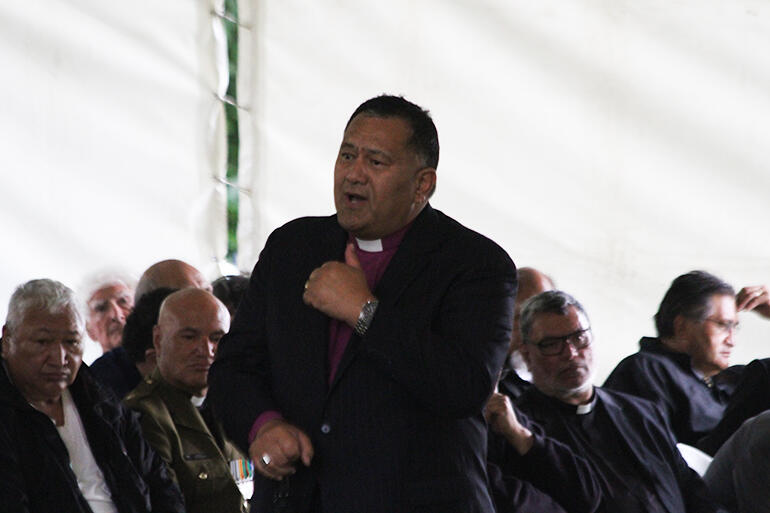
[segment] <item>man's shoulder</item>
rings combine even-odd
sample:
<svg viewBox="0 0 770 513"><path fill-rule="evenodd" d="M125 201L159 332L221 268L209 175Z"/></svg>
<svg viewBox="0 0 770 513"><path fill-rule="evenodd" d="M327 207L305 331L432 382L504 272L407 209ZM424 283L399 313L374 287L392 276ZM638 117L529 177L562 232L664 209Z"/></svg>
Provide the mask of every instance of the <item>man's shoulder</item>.
<svg viewBox="0 0 770 513"><path fill-rule="evenodd" d="M338 225L336 214L327 216L307 216L294 219L273 230L268 239L269 240L281 239L299 237L307 237L314 238L328 236L329 233L342 233L344 230Z"/></svg>
<svg viewBox="0 0 770 513"><path fill-rule="evenodd" d="M653 401L634 395L604 387L595 387L596 393L599 397L608 407L618 409L623 415L632 416L635 412L649 418L655 418L662 417L662 413L659 407Z"/></svg>
<svg viewBox="0 0 770 513"><path fill-rule="evenodd" d="M659 379L664 376L682 374L684 371L676 360L675 355L666 351L653 349L648 346L642 346L639 351L626 357L620 361L611 374L607 381L609 383L625 375L640 373L644 373L646 379Z"/></svg>
<svg viewBox="0 0 770 513"><path fill-rule="evenodd" d="M137 387L128 394L124 399L124 403L131 409L144 414L148 414L156 417L169 415L167 406L160 388L160 381L154 380L151 376L142 380Z"/></svg>

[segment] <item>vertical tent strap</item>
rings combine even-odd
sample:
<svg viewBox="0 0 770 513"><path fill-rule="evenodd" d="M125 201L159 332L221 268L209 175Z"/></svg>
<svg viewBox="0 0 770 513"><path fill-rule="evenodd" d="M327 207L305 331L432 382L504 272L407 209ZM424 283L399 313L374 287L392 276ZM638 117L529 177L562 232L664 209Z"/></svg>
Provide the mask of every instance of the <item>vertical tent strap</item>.
<svg viewBox="0 0 770 513"><path fill-rule="evenodd" d="M240 143L239 128L239 112L249 110L238 102L237 80L238 74L238 49L240 29L251 30L250 26L240 22L238 18L238 0L225 0L212 10L212 15L221 21L226 36L223 40L226 45L227 65L227 70L220 70L228 76L226 92L218 91L217 96L222 103L225 113L225 119L227 146L226 177L218 180L226 186L227 192L227 246L226 263L220 263L221 274L231 274L238 271L233 266L236 262L238 251L238 241L237 237L239 202L239 195L249 192L238 186L239 156Z"/></svg>

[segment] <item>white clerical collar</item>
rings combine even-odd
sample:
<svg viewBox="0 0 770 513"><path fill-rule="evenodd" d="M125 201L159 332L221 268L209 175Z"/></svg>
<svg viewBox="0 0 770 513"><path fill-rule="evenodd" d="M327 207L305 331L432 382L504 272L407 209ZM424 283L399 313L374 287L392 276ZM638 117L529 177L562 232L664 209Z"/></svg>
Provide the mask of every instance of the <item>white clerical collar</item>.
<svg viewBox="0 0 770 513"><path fill-rule="evenodd" d="M597 401L597 396L595 391L592 398L588 403L584 404L577 405L576 410L576 415L585 415L592 412Z"/></svg>
<svg viewBox="0 0 770 513"><path fill-rule="evenodd" d="M198 408L202 406L205 400L205 396L198 396L192 395L190 398L191 403L196 407L198 407Z"/></svg>
<svg viewBox="0 0 770 513"><path fill-rule="evenodd" d="M371 253L382 252L383 248L382 239L369 240L365 240L356 238L357 244L359 249L363 251Z"/></svg>

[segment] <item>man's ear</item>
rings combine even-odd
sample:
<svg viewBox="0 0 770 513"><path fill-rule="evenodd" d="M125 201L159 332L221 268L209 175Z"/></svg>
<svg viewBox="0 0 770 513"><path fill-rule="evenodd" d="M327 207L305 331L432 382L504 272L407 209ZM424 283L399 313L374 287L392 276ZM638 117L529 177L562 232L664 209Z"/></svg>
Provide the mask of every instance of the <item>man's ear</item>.
<svg viewBox="0 0 770 513"><path fill-rule="evenodd" d="M92 326L90 319L86 319L86 331L88 335L91 339L92 340L96 342L97 340L97 336Z"/></svg>
<svg viewBox="0 0 770 513"><path fill-rule="evenodd" d="M4 359L7 355L7 351L8 351L7 347L9 342L8 341L10 337L10 330L6 325L2 325L2 337L0 341L0 353Z"/></svg>
<svg viewBox="0 0 770 513"><path fill-rule="evenodd" d="M437 177L435 168L427 167L417 171L417 187L415 196L415 200L420 203L426 203L435 188Z"/></svg>
<svg viewBox="0 0 770 513"><path fill-rule="evenodd" d="M688 321L689 319L679 313L674 319L673 324L673 332L674 338L680 339L681 338L686 338L685 336L689 328Z"/></svg>
<svg viewBox="0 0 770 513"><path fill-rule="evenodd" d="M156 365L156 360L157 354L156 349L152 348L147 348L149 349L146 349L144 354L145 358L145 363L151 367L155 367Z"/></svg>
<svg viewBox="0 0 770 513"><path fill-rule="evenodd" d="M160 341L162 334L161 326L156 324L153 328L153 342L154 352L159 352L160 350Z"/></svg>

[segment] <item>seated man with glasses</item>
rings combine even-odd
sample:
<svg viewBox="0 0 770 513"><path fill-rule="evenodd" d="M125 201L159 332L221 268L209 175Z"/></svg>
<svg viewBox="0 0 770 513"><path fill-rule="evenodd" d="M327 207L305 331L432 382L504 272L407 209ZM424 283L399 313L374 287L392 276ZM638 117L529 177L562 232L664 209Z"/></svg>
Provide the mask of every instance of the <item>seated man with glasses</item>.
<svg viewBox="0 0 770 513"><path fill-rule="evenodd" d="M719 278L704 271L693 271L676 278L666 293L655 316L658 338L643 337L640 342L640 351L620 361L603 386L651 400L661 408L672 428L678 442L691 445L712 431L721 419L742 372L743 366L728 367L738 325L737 314L739 310L754 310L764 315L770 300L765 287L747 287L740 292L737 299L733 288Z"/></svg>
<svg viewBox="0 0 770 513"><path fill-rule="evenodd" d="M520 325L523 344L521 348L522 354L532 374L534 387L520 397L515 406L544 429L545 434L569 446L575 453L589 462L598 478L603 494L602 511L631 513L694 512L724 511L711 498L702 480L685 462L678 450L665 418L653 403L636 397L594 386L593 338L587 314L579 302L563 291L547 291L531 298L522 307Z"/></svg>

